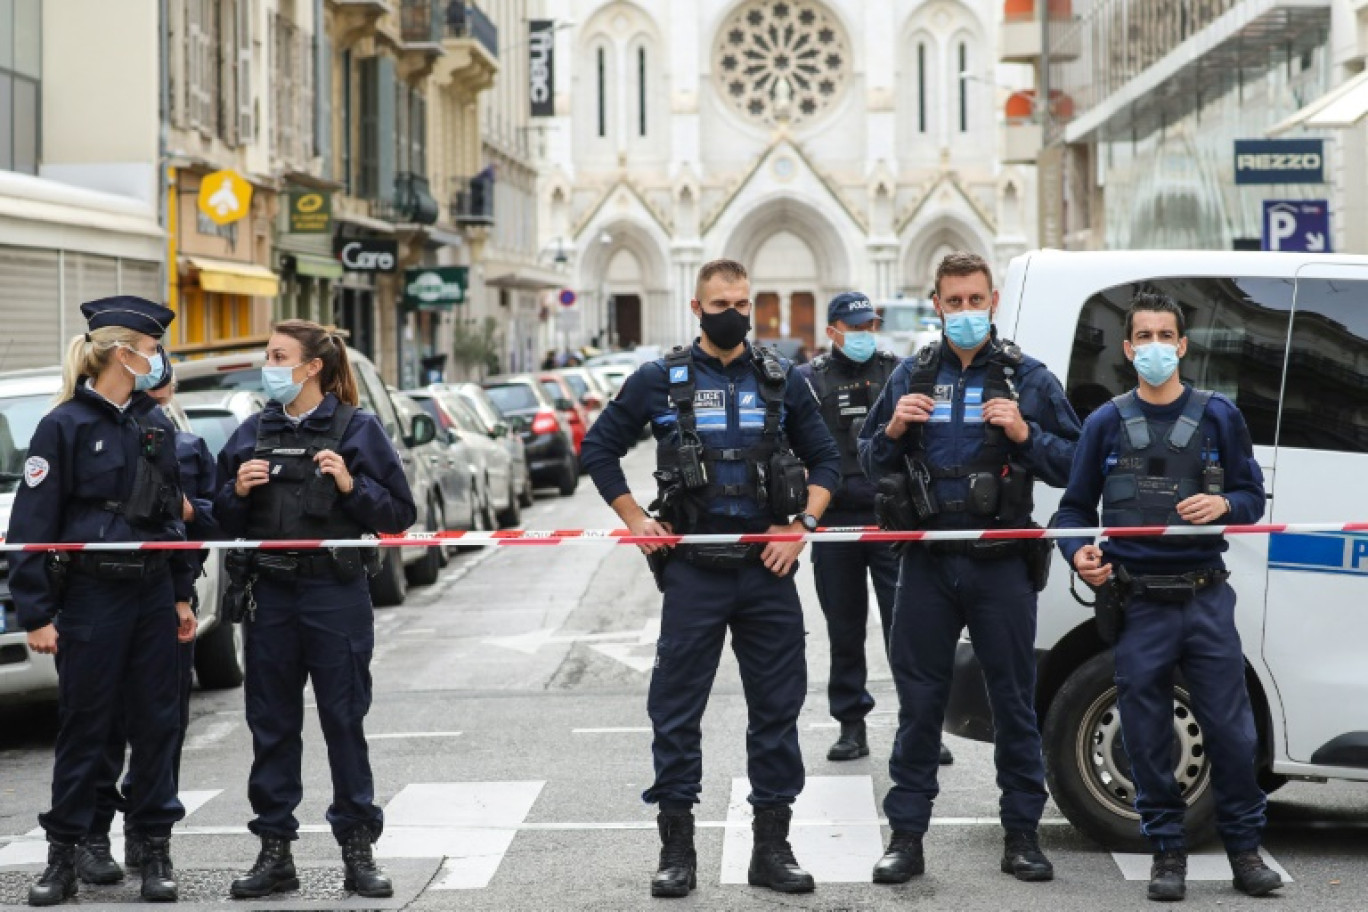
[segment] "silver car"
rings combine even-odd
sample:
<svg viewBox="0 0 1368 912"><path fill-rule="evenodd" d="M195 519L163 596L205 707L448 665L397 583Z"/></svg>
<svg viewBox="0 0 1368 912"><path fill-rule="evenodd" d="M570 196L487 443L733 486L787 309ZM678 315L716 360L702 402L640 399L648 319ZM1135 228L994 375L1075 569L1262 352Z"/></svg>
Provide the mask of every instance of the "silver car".
<svg viewBox="0 0 1368 912"><path fill-rule="evenodd" d="M521 520L521 510L511 455L499 442L497 432L484 428L481 421L459 396L449 393L442 395L426 389L407 393L439 424L439 439L445 438L452 459L469 461L484 491L485 504L500 527L516 526Z"/></svg>

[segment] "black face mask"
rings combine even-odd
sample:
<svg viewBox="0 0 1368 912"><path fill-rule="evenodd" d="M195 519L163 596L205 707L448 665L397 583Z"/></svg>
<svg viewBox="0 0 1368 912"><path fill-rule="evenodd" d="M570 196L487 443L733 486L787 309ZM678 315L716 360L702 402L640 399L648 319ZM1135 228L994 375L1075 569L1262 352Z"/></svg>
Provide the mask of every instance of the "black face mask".
<svg viewBox="0 0 1368 912"><path fill-rule="evenodd" d="M713 314L703 311L700 316L700 323L702 331L713 344L723 351L730 351L742 343L751 328L750 317L742 314L733 308L728 308L720 313Z"/></svg>

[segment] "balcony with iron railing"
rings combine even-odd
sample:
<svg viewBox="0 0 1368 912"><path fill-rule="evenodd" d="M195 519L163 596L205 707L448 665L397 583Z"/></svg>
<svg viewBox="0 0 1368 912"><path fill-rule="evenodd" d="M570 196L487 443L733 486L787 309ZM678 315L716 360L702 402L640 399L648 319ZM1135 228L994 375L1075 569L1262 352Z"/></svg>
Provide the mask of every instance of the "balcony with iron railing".
<svg viewBox="0 0 1368 912"><path fill-rule="evenodd" d="M454 91L475 94L490 87L499 68L498 28L480 8L473 3L462 0L450 0L445 5L443 24L443 45L447 55L435 64L440 83L451 86Z"/></svg>
<svg viewBox="0 0 1368 912"><path fill-rule="evenodd" d="M443 42L443 32L444 0L401 0L401 40L398 63L401 77L407 80L421 79L431 73L436 60L446 52Z"/></svg>
<svg viewBox="0 0 1368 912"><path fill-rule="evenodd" d="M493 59L499 59L498 28L475 3L452 0L447 4L446 17L446 34L449 39L472 39L482 46Z"/></svg>
<svg viewBox="0 0 1368 912"><path fill-rule="evenodd" d="M494 177L489 174L483 174L468 178L456 178L452 180L453 187L450 206L451 221L461 227L491 226L494 222Z"/></svg>

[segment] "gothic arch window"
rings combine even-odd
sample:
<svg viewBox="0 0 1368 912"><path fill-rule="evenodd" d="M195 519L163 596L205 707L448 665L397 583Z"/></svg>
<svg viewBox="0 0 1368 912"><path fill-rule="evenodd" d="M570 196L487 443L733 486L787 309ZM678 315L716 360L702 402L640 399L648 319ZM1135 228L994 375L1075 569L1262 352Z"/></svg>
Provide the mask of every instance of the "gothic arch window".
<svg viewBox="0 0 1368 912"><path fill-rule="evenodd" d="M916 92L916 103L917 133L926 134L928 130L927 85L927 45L925 41L918 41L916 48L916 72L915 76Z"/></svg>
<svg viewBox="0 0 1368 912"><path fill-rule="evenodd" d="M969 70L967 42L962 40L958 42L956 50L957 62L956 82L958 90L958 132L963 133L969 132L969 83L972 76Z"/></svg>
<svg viewBox="0 0 1368 912"><path fill-rule="evenodd" d="M608 56L606 47L600 44L595 53L595 81L596 93L595 97L596 127L597 136L603 138L607 136L608 116Z"/></svg>
<svg viewBox="0 0 1368 912"><path fill-rule="evenodd" d="M842 95L851 75L851 46L840 21L825 6L813 0L748 0L723 21L713 44L713 70L715 87L721 98L747 120L770 125L784 119L796 124L813 121L832 108Z"/></svg>
<svg viewBox="0 0 1368 912"><path fill-rule="evenodd" d="M638 46L636 50L637 106L637 136L644 137L648 135L648 102L647 54L645 46Z"/></svg>

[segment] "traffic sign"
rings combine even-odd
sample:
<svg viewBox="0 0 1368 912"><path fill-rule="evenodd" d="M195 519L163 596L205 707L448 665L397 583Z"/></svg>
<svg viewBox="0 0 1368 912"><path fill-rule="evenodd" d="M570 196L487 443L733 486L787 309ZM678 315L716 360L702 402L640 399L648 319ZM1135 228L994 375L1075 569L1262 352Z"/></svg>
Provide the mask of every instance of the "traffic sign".
<svg viewBox="0 0 1368 912"><path fill-rule="evenodd" d="M198 209L216 225L226 225L242 219L250 212L253 186L234 171L226 169L211 173L202 178L198 196Z"/></svg>
<svg viewBox="0 0 1368 912"><path fill-rule="evenodd" d="M1262 249L1266 251L1315 252L1331 252L1328 202L1324 200L1266 200L1263 204Z"/></svg>
<svg viewBox="0 0 1368 912"><path fill-rule="evenodd" d="M559 293L558 300L562 306L569 307L573 306L577 300L577 295L572 289L564 289Z"/></svg>

